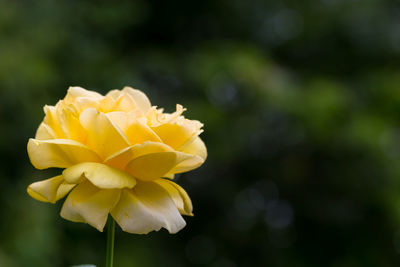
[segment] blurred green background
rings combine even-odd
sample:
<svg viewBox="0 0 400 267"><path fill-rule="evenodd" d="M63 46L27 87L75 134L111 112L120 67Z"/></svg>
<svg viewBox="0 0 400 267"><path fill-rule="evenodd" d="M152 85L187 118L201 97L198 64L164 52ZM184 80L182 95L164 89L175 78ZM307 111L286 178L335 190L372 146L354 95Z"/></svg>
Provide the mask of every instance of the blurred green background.
<svg viewBox="0 0 400 267"><path fill-rule="evenodd" d="M49 267L89 263L104 267L105 235L88 226L63 220L58 214L63 201L54 206L30 199L24 190L31 182L50 177L58 170L37 171L30 165L25 146L43 118L43 104L55 104L72 84L103 93L127 85L143 90L154 104L172 112L177 102L188 108L187 117L200 120L205 124L203 138L208 147L209 159L200 169L179 176L178 181L188 192L193 200L195 217L187 219L187 227L174 236L164 230L143 236L126 234L117 228L116 267L145 266L210 266L214 267L293 266L307 267L398 266L400 262L400 6L397 1L359 0L194 1L86 1L58 0L28 1L0 0L0 267L34 266Z"/></svg>

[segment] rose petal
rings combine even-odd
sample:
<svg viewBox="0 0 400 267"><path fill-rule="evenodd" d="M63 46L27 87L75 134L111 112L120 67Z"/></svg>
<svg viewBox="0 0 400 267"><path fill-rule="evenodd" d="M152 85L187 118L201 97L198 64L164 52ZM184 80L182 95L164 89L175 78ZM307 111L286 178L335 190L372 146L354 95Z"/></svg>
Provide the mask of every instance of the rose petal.
<svg viewBox="0 0 400 267"><path fill-rule="evenodd" d="M64 181L59 187L57 191L56 201L57 201L62 198L66 196L76 185L77 184L71 184Z"/></svg>
<svg viewBox="0 0 400 267"><path fill-rule="evenodd" d="M42 122L38 128L35 137L35 139L42 140L54 139L57 137L55 133L46 123Z"/></svg>
<svg viewBox="0 0 400 267"><path fill-rule="evenodd" d="M77 110L78 112L82 112L84 110L88 108L98 108L100 104L104 97L100 94L96 92L87 90L83 88L79 87L70 87L66 96L63 101L67 104L70 104L74 106Z"/></svg>
<svg viewBox="0 0 400 267"><path fill-rule="evenodd" d="M136 119L141 115L137 114L138 110L129 112L117 111L110 112L105 115L125 134L130 144L133 145L142 143L146 141L163 142L151 129L144 121Z"/></svg>
<svg viewBox="0 0 400 267"><path fill-rule="evenodd" d="M190 154L185 154L186 158L186 159L182 161L172 168L167 174L167 175L181 173L190 171L197 168L203 164L204 163L204 159L198 156L188 155ZM178 152L176 153L180 153L182 152Z"/></svg>
<svg viewBox="0 0 400 267"><path fill-rule="evenodd" d="M173 168L169 173L169 174L180 173L186 172L197 168L202 165L207 157L207 151L205 146L202 140L198 137L197 138L193 140L193 141L186 145L181 149L179 150L183 153L193 155L193 157L189 157L189 158L183 161Z"/></svg>
<svg viewBox="0 0 400 267"><path fill-rule="evenodd" d="M136 106L145 114L151 109L151 104L149 100L145 94L139 90L131 88L132 87L124 87L122 91L123 92L128 94L132 97L135 102Z"/></svg>
<svg viewBox="0 0 400 267"><path fill-rule="evenodd" d="M173 151L170 147L162 143L154 142L145 142L142 144L137 144L122 150L116 153L105 160L105 164L121 169L125 169L126 165L132 160L140 156L147 154L156 153L160 152Z"/></svg>
<svg viewBox="0 0 400 267"><path fill-rule="evenodd" d="M99 112L95 109L89 108L82 112L80 116L80 121L82 125L86 130L88 135L88 146L93 148L101 157L106 158L118 151L119 151L129 146L129 142L121 130L103 113Z"/></svg>
<svg viewBox="0 0 400 267"><path fill-rule="evenodd" d="M110 97L114 100L117 100L121 94L122 92L121 90L115 89L110 91L106 94L106 97Z"/></svg>
<svg viewBox="0 0 400 267"><path fill-rule="evenodd" d="M71 140L66 139L62 139L42 140L30 139L28 143L28 154L30 158L31 162L35 168L40 169L44 169L52 167L65 168L69 167L78 163L85 162L99 162L100 159L96 153L84 145L78 142Z"/></svg>
<svg viewBox="0 0 400 267"><path fill-rule="evenodd" d="M102 232L107 220L108 214L113 207L115 206L119 199L121 190L117 189L100 189L96 187L87 180L77 186L69 195L63 205L60 215L65 219L75 222L84 222L89 224Z"/></svg>
<svg viewBox="0 0 400 267"><path fill-rule="evenodd" d="M55 137L53 138L57 138L61 139L66 138L66 137L63 131L60 126L60 123L57 112L57 108L54 106L50 106L46 105L43 109L45 113L45 117L43 121L52 131L53 132ZM60 101L56 104L59 105Z"/></svg>
<svg viewBox="0 0 400 267"><path fill-rule="evenodd" d="M178 149L195 138L198 134L202 133L200 129L202 125L199 121L193 121L185 119L181 119L176 122L167 123L151 128L161 139L165 143L175 149Z"/></svg>
<svg viewBox="0 0 400 267"><path fill-rule="evenodd" d="M134 101L133 97L129 94L124 93L120 95L116 102L115 110L126 112L127 112L138 109L139 111L139 107L136 104L135 99Z"/></svg>
<svg viewBox="0 0 400 267"><path fill-rule="evenodd" d="M70 87L69 87L65 100L69 102L72 102L77 99L76 98L80 97L84 97L89 98L96 100L100 100L104 97L102 95L94 91L87 90L81 87L76 86L72 86Z"/></svg>
<svg viewBox="0 0 400 267"><path fill-rule="evenodd" d="M71 139L79 142L84 143L87 137L85 131L81 125L79 119L79 115L77 111L73 105L67 105L60 101L57 108L57 114L60 127L63 132L63 136L67 139Z"/></svg>
<svg viewBox="0 0 400 267"><path fill-rule="evenodd" d="M200 157L204 160L206 160L207 156L207 151L206 147L204 143L201 139L200 137L196 137L193 141L187 144L179 150L179 151L183 152L187 154L195 155Z"/></svg>
<svg viewBox="0 0 400 267"><path fill-rule="evenodd" d="M69 184L65 183L63 178L61 175L52 178L33 183L27 187L27 191L30 196L35 199L44 202L49 202L54 203L65 196L75 185L73 184Z"/></svg>
<svg viewBox="0 0 400 267"><path fill-rule="evenodd" d="M126 129L128 128L129 118L126 112L118 111L113 111L105 114L121 131L125 133Z"/></svg>
<svg viewBox="0 0 400 267"><path fill-rule="evenodd" d="M162 177L170 171L173 167L192 156L183 153L171 151L172 152L165 152L153 153L140 156L130 161L127 165L125 169L128 173L137 178L144 181L148 181L156 179Z"/></svg>
<svg viewBox="0 0 400 267"><path fill-rule="evenodd" d="M122 191L120 200L111 212L113 217L124 231L131 233L142 234L146 234L151 231L158 231L163 227L171 233L175 233L182 229L186 224L168 193L156 183L149 182L147 183L138 183L137 186L132 189L126 189Z"/></svg>
<svg viewBox="0 0 400 267"><path fill-rule="evenodd" d="M139 120L134 120L134 121L130 123L126 130L126 136L128 137L129 141L132 145L142 143L146 141L161 142L163 142L162 141L158 135L148 126L144 123Z"/></svg>
<svg viewBox="0 0 400 267"><path fill-rule="evenodd" d="M91 183L100 188L105 189L127 188L131 188L135 186L136 180L131 176L127 173L123 171L100 163L95 163L90 162L86 163L81 163L68 168L63 171L63 176L65 180L69 183L79 183L83 179L88 179Z"/></svg>
<svg viewBox="0 0 400 267"><path fill-rule="evenodd" d="M153 181L158 184L164 188L167 191L174 202L180 213L186 215L193 216L192 212L193 208L191 200L185 190L177 184L171 181L164 179L158 179Z"/></svg>

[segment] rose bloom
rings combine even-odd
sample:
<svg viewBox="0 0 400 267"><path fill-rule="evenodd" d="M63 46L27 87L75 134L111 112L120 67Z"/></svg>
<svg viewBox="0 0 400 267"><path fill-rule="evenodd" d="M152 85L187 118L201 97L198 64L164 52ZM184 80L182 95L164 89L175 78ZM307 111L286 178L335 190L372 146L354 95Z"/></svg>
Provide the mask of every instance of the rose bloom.
<svg viewBox="0 0 400 267"><path fill-rule="evenodd" d="M61 209L61 217L74 222L85 222L102 232L109 213L125 232L142 234L165 228L171 233L175 233L182 229L186 224L181 215L192 215L192 203L185 190L172 181L175 174L189 171L198 167L204 162L207 156L206 147L199 137L202 125L199 121L186 119L182 115L184 109L178 104L175 113L166 113L151 104L143 92L127 87L122 90L112 90L106 96L78 87L70 87L65 98L53 106L44 106L45 117L37 131L35 139L30 139L28 143L28 153L32 164L36 169L57 168L64 168L61 175L31 184L27 189L29 195L40 201L53 203L68 195Z"/></svg>

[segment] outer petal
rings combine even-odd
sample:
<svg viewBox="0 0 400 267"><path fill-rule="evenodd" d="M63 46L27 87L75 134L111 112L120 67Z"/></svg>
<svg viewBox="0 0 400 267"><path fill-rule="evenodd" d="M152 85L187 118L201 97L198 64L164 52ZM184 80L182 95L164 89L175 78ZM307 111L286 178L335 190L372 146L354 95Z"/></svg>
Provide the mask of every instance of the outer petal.
<svg viewBox="0 0 400 267"><path fill-rule="evenodd" d="M86 163L81 163L68 168L63 171L63 176L65 180L69 183L79 183L83 179L88 179L91 183L100 188L105 189L127 188L131 188L135 186L136 180L131 176L127 173L118 169L99 163L88 162Z"/></svg>
<svg viewBox="0 0 400 267"><path fill-rule="evenodd" d="M88 108L96 108L98 107L100 102L104 97L100 94L96 92L87 90L83 88L79 87L70 87L66 96L64 100L67 104L71 104L80 112Z"/></svg>
<svg viewBox="0 0 400 267"><path fill-rule="evenodd" d="M202 140L198 137L196 139L183 147L180 151L184 152L182 153L193 155L193 156L183 161L173 168L169 173L169 174L186 172L197 168L203 164L207 156L207 151L205 146Z"/></svg>
<svg viewBox="0 0 400 267"><path fill-rule="evenodd" d="M86 129L88 136L88 146L93 148L101 157L106 158L118 151L125 148L129 146L129 142L125 136L119 128L103 113L98 112L96 109L89 108L81 113L80 119L82 126Z"/></svg>
<svg viewBox="0 0 400 267"><path fill-rule="evenodd" d="M193 208L192 203L188 195L184 189L177 184L171 181L164 179L158 179L154 181L154 182L158 184L164 188L169 194L170 196L173 200L180 213L186 215L193 216L193 212L192 214Z"/></svg>
<svg viewBox="0 0 400 267"><path fill-rule="evenodd" d="M94 91L87 90L81 87L76 86L73 86L69 87L65 100L69 102L74 102L77 98L82 97L83 97L95 100L100 100L104 97L102 95Z"/></svg>
<svg viewBox="0 0 400 267"><path fill-rule="evenodd" d="M30 139L28 143L28 153L31 161L34 167L38 169L44 169L52 167L65 168L69 167L78 163L85 162L99 162L100 159L96 153L84 145L78 142L71 140L66 139L62 139L42 140Z"/></svg>
<svg viewBox="0 0 400 267"><path fill-rule="evenodd" d="M120 200L111 213L114 218L123 230L130 233L145 234L153 230L157 231L163 227L167 229L170 233L175 233L182 229L186 224L168 193L160 186L158 184L150 182L138 183L137 186L130 190L126 189L122 191Z"/></svg>
<svg viewBox="0 0 400 267"><path fill-rule="evenodd" d="M198 156L202 158L204 161L207 157L207 151L206 147L204 143L199 136L190 143L181 148L179 151L189 154Z"/></svg>
<svg viewBox="0 0 400 267"><path fill-rule="evenodd" d="M178 149L195 138L198 134L202 133L200 129L203 125L199 122L180 118L175 122L167 123L151 128L163 141L163 142L167 144L175 149Z"/></svg>
<svg viewBox="0 0 400 267"><path fill-rule="evenodd" d="M46 123L42 122L38 128L36 134L35 139L43 140L54 139L57 137L56 134Z"/></svg>
<svg viewBox="0 0 400 267"><path fill-rule="evenodd" d="M147 181L153 180L162 177L170 171L174 167L191 156L183 153L177 152L162 152L158 153L153 153L144 155L136 158L129 162L125 169L129 173L140 180Z"/></svg>
<svg viewBox="0 0 400 267"><path fill-rule="evenodd" d="M125 169L126 165L132 160L140 156L153 153L164 152L169 151L173 151L173 149L166 145L162 143L154 142L144 142L143 144L139 144L129 147L118 152L111 156L105 160L105 164L121 169Z"/></svg>
<svg viewBox="0 0 400 267"><path fill-rule="evenodd" d="M60 186L57 191L57 195L56 200L57 201L62 198L66 196L76 185L77 184L70 184L64 181Z"/></svg>
<svg viewBox="0 0 400 267"><path fill-rule="evenodd" d="M121 90L116 89L109 91L106 95L106 97L110 97L115 100L117 100L121 94Z"/></svg>
<svg viewBox="0 0 400 267"><path fill-rule="evenodd" d="M128 94L124 93L122 93L117 100L115 110L117 110L127 112L138 109L139 111L139 107L137 107L136 103L132 96Z"/></svg>
<svg viewBox="0 0 400 267"><path fill-rule="evenodd" d="M204 159L198 156L194 156L187 154L181 153L185 155L186 159L179 163L168 172L167 175L172 174L187 172L191 170L195 169L202 165L204 163ZM178 152L176 153L180 153L182 152Z"/></svg>
<svg viewBox="0 0 400 267"><path fill-rule="evenodd" d="M134 89L130 87L123 87L125 88L121 91L128 94L134 99L134 100L137 107L145 114L151 109L151 104L149 100L145 94L139 90Z"/></svg>
<svg viewBox="0 0 400 267"><path fill-rule="evenodd" d="M58 104L62 101L59 101L56 106L50 106L46 105L43 109L46 115L43 121L51 130L55 137L53 138L60 138L58 139L66 138L66 137L63 131L60 126L60 123L57 112L57 109L60 104Z"/></svg>
<svg viewBox="0 0 400 267"><path fill-rule="evenodd" d="M33 183L27 187L27 191L30 196L35 199L41 201L54 203L66 195L75 185L73 184L66 184L62 176L61 175L52 178L37 182Z"/></svg>
<svg viewBox="0 0 400 267"><path fill-rule="evenodd" d="M102 231L107 220L108 214L118 201L120 197L120 189L99 189L93 185L88 181L84 181L75 188L69 195L63 205L60 215L65 219L75 222L86 222L100 231Z"/></svg>

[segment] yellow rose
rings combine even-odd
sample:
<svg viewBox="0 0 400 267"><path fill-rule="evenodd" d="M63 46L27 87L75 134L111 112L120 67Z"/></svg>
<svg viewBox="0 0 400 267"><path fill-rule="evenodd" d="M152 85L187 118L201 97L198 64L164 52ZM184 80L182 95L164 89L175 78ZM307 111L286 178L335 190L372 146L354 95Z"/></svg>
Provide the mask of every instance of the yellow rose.
<svg viewBox="0 0 400 267"><path fill-rule="evenodd" d="M78 87L70 87L65 98L53 106L44 106L45 117L37 131L35 139L30 139L28 143L28 153L32 164L36 169L57 168L65 168L61 175L31 184L27 189L29 195L37 200L54 203L68 194L61 210L61 216L70 221L87 223L101 231L105 226L109 213L125 232L141 234L165 228L171 233L175 233L182 229L186 224L181 215L192 215L192 203L185 190L172 181L174 174L189 171L198 167L204 162L207 156L206 148L199 136L202 125L199 121L185 119L182 115L184 109L178 104L176 112L169 114L153 106L143 92L127 87L122 90L111 90L106 96Z"/></svg>

